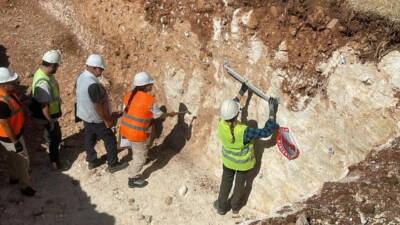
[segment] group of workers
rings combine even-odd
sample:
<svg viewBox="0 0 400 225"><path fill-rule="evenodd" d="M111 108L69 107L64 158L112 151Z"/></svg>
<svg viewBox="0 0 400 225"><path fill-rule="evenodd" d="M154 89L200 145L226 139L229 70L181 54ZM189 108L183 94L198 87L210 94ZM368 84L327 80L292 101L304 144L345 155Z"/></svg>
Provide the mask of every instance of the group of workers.
<svg viewBox="0 0 400 225"><path fill-rule="evenodd" d="M112 112L107 91L98 79L106 68L102 56L92 53L86 60L84 71L76 79L75 90L76 98L75 111L76 121L83 121L84 131L84 146L89 171L101 165L102 161L98 158L95 149L96 142L101 139L104 143L107 154L107 171L113 173L128 167L128 186L132 188L143 187L147 185L147 181L140 176L146 161L151 139L153 121L156 119L176 116L178 112L164 112L157 106L155 98L151 93L154 81L148 73L144 72L137 73L133 79L133 87L123 96L123 111ZM218 198L213 205L219 215L225 215L231 208L233 213L238 213L244 202L244 190L250 171L254 169L256 162L253 145L254 139L271 136L279 126L276 122L276 116L278 101L272 97L269 102L270 117L262 129L248 127L237 120L240 112L240 99L247 90L247 86L243 84L237 97L222 103L220 114L221 119L218 125L218 137L222 145L221 157L223 164L222 179ZM7 162L9 169L9 184L20 184L21 194L28 196L34 196L36 192L32 187L29 172L29 156L23 135L24 125L24 118L23 105L16 93L18 82L18 74L8 68L0 67L0 143L7 152ZM33 77L29 110L32 118L36 121L35 125L44 127L44 138L48 146L49 157L51 167L56 170L62 168L59 154L62 137L61 129L58 120L62 115L61 105L60 88L55 75L60 64L61 55L58 50L50 50L43 55L41 64ZM119 118L119 132L122 138L127 140L132 150L132 160L129 166L127 162L119 162L117 155L117 139L112 128L116 126ZM228 198L235 179L235 185L231 199Z"/></svg>

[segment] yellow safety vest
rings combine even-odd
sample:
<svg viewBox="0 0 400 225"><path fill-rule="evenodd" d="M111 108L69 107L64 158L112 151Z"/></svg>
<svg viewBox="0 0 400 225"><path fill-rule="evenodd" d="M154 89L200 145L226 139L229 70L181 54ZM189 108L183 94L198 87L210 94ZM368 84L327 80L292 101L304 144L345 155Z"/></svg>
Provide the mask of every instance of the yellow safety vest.
<svg viewBox="0 0 400 225"><path fill-rule="evenodd" d="M218 127L218 137L222 144L222 152L221 157L224 165L232 170L245 171L252 169L255 166L256 162L253 143L245 144L243 143L244 135L247 126L243 124L236 124L234 129L235 141L236 142L232 143L232 136L229 125L225 120L220 120Z"/></svg>
<svg viewBox="0 0 400 225"><path fill-rule="evenodd" d="M55 115L60 113L61 111L60 96L59 87L56 80L53 76L49 76L44 73L41 69L38 69L34 75L34 76L32 84L32 94L34 97L36 87L39 83L39 82L43 81L47 82L50 88L50 92L51 100L49 103L49 114L51 115Z"/></svg>

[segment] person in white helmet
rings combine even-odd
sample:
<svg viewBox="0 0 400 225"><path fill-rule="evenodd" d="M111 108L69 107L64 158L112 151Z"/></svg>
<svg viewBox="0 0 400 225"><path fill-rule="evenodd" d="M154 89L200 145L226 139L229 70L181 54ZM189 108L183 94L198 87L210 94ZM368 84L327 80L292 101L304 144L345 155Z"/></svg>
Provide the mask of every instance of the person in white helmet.
<svg viewBox="0 0 400 225"><path fill-rule="evenodd" d="M155 98L151 94L154 81L148 73L144 72L135 74L133 83L135 87L125 95L123 100L124 106L124 110L120 124L120 133L122 138L126 139L130 142L132 150L132 161L129 170L128 186L132 188L139 187L143 187L147 185L146 181L139 177L147 158L147 156L150 138L152 120L155 119L176 116L177 112L164 113L158 108L155 102Z"/></svg>
<svg viewBox="0 0 400 225"><path fill-rule="evenodd" d="M45 53L42 58L42 62L40 68L35 72L32 84L32 92L33 100L30 108L32 112L32 116L37 119L38 119L39 123L44 125L44 139L48 145L50 162L53 169L60 169L61 167L59 152L62 136L61 129L58 120L62 115L61 106L61 102L59 86L58 82L55 76L60 64L61 58L60 50L50 50Z"/></svg>
<svg viewBox="0 0 400 225"><path fill-rule="evenodd" d="M77 110L76 115L84 122L84 146L86 153L86 160L88 163L88 168L91 170L101 165L101 161L98 159L97 154L94 148L97 141L100 139L104 142L107 154L107 171L113 173L127 167L128 163L122 163L118 161L117 152L117 143L115 135L112 129L116 121L116 113L111 113L109 98L106 90L98 79L102 74L105 68L103 58L97 54L91 54L86 61L86 70L81 73L77 79L76 86L76 100L77 104L76 109Z"/></svg>
<svg viewBox="0 0 400 225"><path fill-rule="evenodd" d="M23 135L24 123L24 118L23 107L15 91L17 85L18 75L7 68L3 67L0 67L0 144L6 149L7 155L7 163L9 168L10 178L9 180L10 184L20 184L20 189L22 194L28 196L34 196L36 192L31 186L31 180L29 174L29 158Z"/></svg>
<svg viewBox="0 0 400 225"><path fill-rule="evenodd" d="M231 208L234 214L238 214L241 207L243 207L243 198L246 181L250 171L255 167L256 161L253 146L253 140L258 138L267 137L271 135L277 130L279 126L276 122L276 115L278 103L276 98L270 98L269 103L270 114L269 119L265 124L264 128L260 129L255 128L251 128L246 125L241 123L237 120L240 110L239 97L232 100L225 100L222 104L220 114L221 118L218 127L218 137L222 145L221 157L223 164L223 170L221 183L218 198L213 205L219 215L225 215ZM247 91L247 87L244 83L239 93L240 98ZM235 186L230 201L228 199L234 181L235 179Z"/></svg>

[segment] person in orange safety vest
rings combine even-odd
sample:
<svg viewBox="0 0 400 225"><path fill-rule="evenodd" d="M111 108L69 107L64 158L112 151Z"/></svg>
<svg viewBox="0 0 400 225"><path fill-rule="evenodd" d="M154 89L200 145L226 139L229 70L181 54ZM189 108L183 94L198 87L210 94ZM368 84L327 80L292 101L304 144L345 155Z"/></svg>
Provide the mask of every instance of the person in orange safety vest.
<svg viewBox="0 0 400 225"><path fill-rule="evenodd" d="M134 89L126 94L123 99L124 107L124 111L120 123L120 135L129 141L132 149L132 162L129 167L129 171L128 186L132 188L137 187L143 187L147 185L147 181L146 181L140 177L140 173L147 159L148 147L150 139L151 123L153 119L172 117L178 114L175 112L165 113L161 111L155 103L155 98L150 94L154 82L150 75L145 72L140 72L134 76Z"/></svg>
<svg viewBox="0 0 400 225"><path fill-rule="evenodd" d="M18 76L19 75L4 67L0 67L0 145L3 146L7 154L7 162L9 169L10 176L9 180L10 184L15 184L19 183L21 189L20 190L23 195L31 197L35 195L36 191L30 186L29 165L29 158L26 146L23 138L24 118L23 107L15 92Z"/></svg>

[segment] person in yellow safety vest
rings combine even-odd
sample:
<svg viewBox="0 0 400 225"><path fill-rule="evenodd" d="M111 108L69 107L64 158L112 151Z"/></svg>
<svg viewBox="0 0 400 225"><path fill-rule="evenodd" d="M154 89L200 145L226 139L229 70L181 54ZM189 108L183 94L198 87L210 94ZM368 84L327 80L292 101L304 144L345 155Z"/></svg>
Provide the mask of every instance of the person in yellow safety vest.
<svg viewBox="0 0 400 225"><path fill-rule="evenodd" d="M19 183L21 188L21 193L26 196L34 196L36 192L30 185L31 182L29 174L29 158L23 136L24 120L23 106L15 92L18 76L17 74L4 67L0 67L0 143L5 149L7 153L7 163L9 168L10 178L9 180L10 184L15 184Z"/></svg>
<svg viewBox="0 0 400 225"><path fill-rule="evenodd" d="M60 169L61 165L59 157L59 150L62 138L61 128L57 119L62 116L61 107L61 102L59 86L55 76L60 63L61 56L59 50L50 50L43 55L40 68L35 72L32 84L32 92L33 100L36 104L40 115L33 113L33 117L38 118L38 123L44 125L45 128L44 133L44 139L48 145L50 162L53 169Z"/></svg>
<svg viewBox="0 0 400 225"><path fill-rule="evenodd" d="M251 128L241 123L237 120L240 110L239 97L232 100L225 100L222 104L220 113L221 119L218 125L218 137L222 145L222 149L221 156L223 164L223 170L221 183L218 198L213 205L219 215L225 215L231 208L234 214L238 214L244 203L244 198L243 200L245 186L249 173L255 166L256 162L253 145L253 140L258 138L267 137L271 135L277 130L279 126L276 122L276 114L278 103L277 99L273 98L269 99L270 116L263 129ZM247 87L244 83L239 93L240 98L247 91ZM228 199L233 183L235 179L235 186L230 201Z"/></svg>
<svg viewBox="0 0 400 225"><path fill-rule="evenodd" d="M132 150L132 162L129 168L128 186L131 188L139 187L143 187L147 185L147 181L141 178L140 177L140 173L146 162L150 137L149 130L151 133L151 123L153 119L177 116L177 112L163 113L155 103L155 98L149 93L151 93L154 81L147 72L140 72L134 76L134 88L125 95L123 100L124 106L124 110L120 124L120 133L122 137L130 142Z"/></svg>

